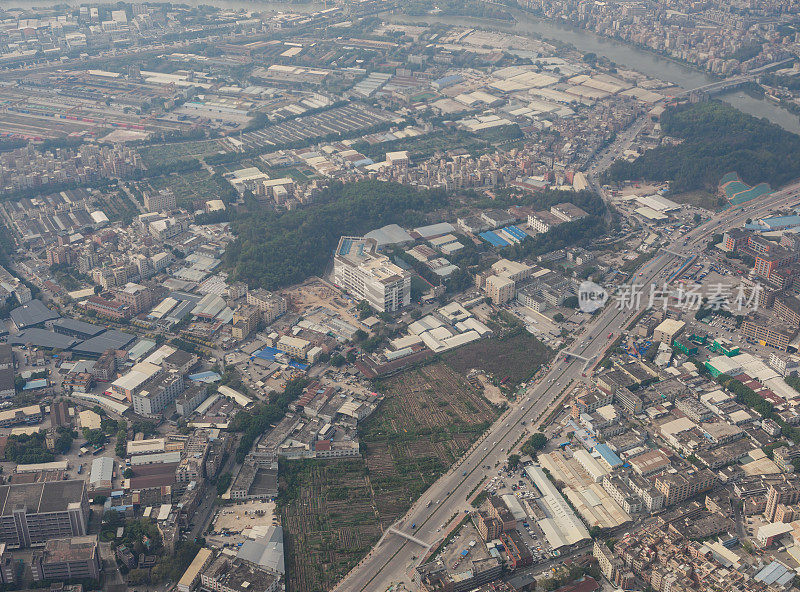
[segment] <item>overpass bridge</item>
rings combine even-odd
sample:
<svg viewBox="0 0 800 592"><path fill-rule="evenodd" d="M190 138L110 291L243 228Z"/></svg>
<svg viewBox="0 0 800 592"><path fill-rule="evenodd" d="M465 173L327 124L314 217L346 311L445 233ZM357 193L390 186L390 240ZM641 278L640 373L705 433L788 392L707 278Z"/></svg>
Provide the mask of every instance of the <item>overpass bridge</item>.
<svg viewBox="0 0 800 592"><path fill-rule="evenodd" d="M713 82L693 89L688 89L676 95L676 97L689 96L708 96L728 91L748 83L757 81L759 75L764 72L774 69L786 64L793 62L797 58L789 58L765 65L748 72L748 73Z"/></svg>

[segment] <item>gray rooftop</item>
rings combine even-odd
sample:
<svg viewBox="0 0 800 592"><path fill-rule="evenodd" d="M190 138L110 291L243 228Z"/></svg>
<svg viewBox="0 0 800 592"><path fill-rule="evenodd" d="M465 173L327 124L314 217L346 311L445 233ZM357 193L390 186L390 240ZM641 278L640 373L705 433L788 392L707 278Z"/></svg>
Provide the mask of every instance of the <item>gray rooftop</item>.
<svg viewBox="0 0 800 592"><path fill-rule="evenodd" d="M412 241L414 239L402 228L396 224L391 224L372 231L366 234L364 238L373 238L377 243L378 247L381 247L385 245L403 243Z"/></svg>
<svg viewBox="0 0 800 592"><path fill-rule="evenodd" d="M246 540L242 545L237 555L237 559L243 559L260 566L281 574L285 573L284 562L283 529L279 526L273 526L268 530L266 535L253 540L253 539Z"/></svg>
<svg viewBox="0 0 800 592"><path fill-rule="evenodd" d="M136 337L131 334L116 330L108 330L73 347L74 352L89 355L99 355L110 349L122 349L132 342Z"/></svg>
<svg viewBox="0 0 800 592"><path fill-rule="evenodd" d="M60 328L64 330L82 334L91 337L95 336L103 332L105 328L101 326L75 319L68 317L63 317L53 322L54 331Z"/></svg>
<svg viewBox="0 0 800 592"><path fill-rule="evenodd" d="M38 347L42 347L60 349L67 349L78 341L73 337L38 328L30 328L22 331L18 334L8 336L8 343L11 345L25 345L29 344Z"/></svg>
<svg viewBox="0 0 800 592"><path fill-rule="evenodd" d="M104 481L111 481L113 476L114 462L113 458L109 457L99 457L92 460L89 482L92 483L96 483Z"/></svg>
<svg viewBox="0 0 800 592"><path fill-rule="evenodd" d="M8 485L0 486L0 515L10 516L15 508L26 507L28 514L66 511L70 503L81 502L85 488L85 482L81 480L70 480Z"/></svg>
<svg viewBox="0 0 800 592"><path fill-rule="evenodd" d="M42 301L38 300L33 300L12 310L10 313L11 318L16 327L20 329L40 324L50 320L60 319L60 315L46 307Z"/></svg>

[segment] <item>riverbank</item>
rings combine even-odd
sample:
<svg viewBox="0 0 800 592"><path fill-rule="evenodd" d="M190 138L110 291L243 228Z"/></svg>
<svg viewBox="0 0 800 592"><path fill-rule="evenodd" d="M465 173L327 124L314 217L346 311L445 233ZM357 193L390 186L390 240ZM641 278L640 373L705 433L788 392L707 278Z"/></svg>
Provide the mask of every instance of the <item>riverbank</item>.
<svg viewBox="0 0 800 592"><path fill-rule="evenodd" d="M516 21L502 21L482 19L478 23L474 17L437 15L412 16L387 12L379 13L387 20L420 24L441 24L501 31L530 36L554 43L561 47L568 45L583 53L594 53L622 66L685 89L697 88L718 81L716 77L667 56L617 40L600 36L591 31L552 21L545 20L519 8L504 6ZM765 98L756 98L734 90L719 97L741 111L760 118L765 118L791 132L800 134L800 117ZM191 6L208 5L220 8L265 11L309 12L321 9L326 5L319 2L298 3L255 0L182 0L178 3ZM86 0L61 0L50 2L46 0L4 0L3 9L63 6L78 6Z"/></svg>
<svg viewBox="0 0 800 592"><path fill-rule="evenodd" d="M433 15L414 17L400 13L381 13L382 17L391 21L418 24L441 24L488 30L496 30L508 33L531 36L546 41L557 41L562 45L567 44L584 54L590 52L603 57L618 65L688 90L716 82L718 78L698 69L650 51L616 40L600 36L590 31L548 21L516 8L507 8L517 21L512 24L493 24L487 28L467 17L452 17ZM756 98L739 91L718 95L723 100L742 111L759 118L765 118L787 130L800 135L800 118L782 107L763 98Z"/></svg>

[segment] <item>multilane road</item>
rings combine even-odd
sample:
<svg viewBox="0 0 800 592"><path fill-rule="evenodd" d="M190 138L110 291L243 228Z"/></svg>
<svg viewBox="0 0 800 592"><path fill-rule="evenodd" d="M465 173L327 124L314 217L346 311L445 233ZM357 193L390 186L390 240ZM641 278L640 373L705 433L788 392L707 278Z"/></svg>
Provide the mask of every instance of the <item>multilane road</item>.
<svg viewBox="0 0 800 592"><path fill-rule="evenodd" d="M528 428L521 423L534 424L544 417L567 389L582 379L584 361L560 354L548 372L493 424L484 437L476 443L454 467L433 484L379 542L365 559L348 574L335 588L336 592L384 591L393 583L410 582L414 568L428 550L440 542L446 530L443 526L455 515L470 509L467 499L498 462L504 462L510 451ZM703 248L713 234L741 225L747 217L757 218L778 207L789 205L800 196L800 183L795 183L774 194L759 204L730 209L715 216L672 243L636 272L634 281L644 287L641 302L629 307L620 307L614 302L610 303L587 324L570 351L586 358L601 359L610 342L609 332L616 337L649 302L650 286L661 284L664 277L687 257Z"/></svg>

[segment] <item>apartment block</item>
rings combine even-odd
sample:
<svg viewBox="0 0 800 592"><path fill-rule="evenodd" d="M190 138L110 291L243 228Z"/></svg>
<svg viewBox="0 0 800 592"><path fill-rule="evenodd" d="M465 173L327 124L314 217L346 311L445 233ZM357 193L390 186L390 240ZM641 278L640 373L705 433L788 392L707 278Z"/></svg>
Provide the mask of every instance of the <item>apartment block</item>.
<svg viewBox="0 0 800 592"><path fill-rule="evenodd" d="M516 285L514 281L507 277L497 275L493 275L486 278L485 287L485 292L495 305L500 305L510 301L514 298Z"/></svg>
<svg viewBox="0 0 800 592"><path fill-rule="evenodd" d="M182 372L171 370L157 375L139 389L133 392L131 401L135 412L144 416L155 416L160 414L184 391L185 385Z"/></svg>
<svg viewBox="0 0 800 592"><path fill-rule="evenodd" d="M253 305L243 305L235 310L232 321L232 338L241 340L244 339L252 333L256 329L259 320L262 315L261 310L257 307Z"/></svg>
<svg viewBox="0 0 800 592"><path fill-rule="evenodd" d="M12 547L22 548L41 545L52 539L66 538L87 535L89 508L85 482L80 480L68 480L6 485L0 487L0 542Z"/></svg>
<svg viewBox="0 0 800 592"><path fill-rule="evenodd" d="M144 196L144 207L149 212L158 212L171 211L177 209L177 204L176 197L173 192L167 189L163 189L156 192L147 192Z"/></svg>
<svg viewBox="0 0 800 592"><path fill-rule="evenodd" d="M538 233L545 233L556 227L564 222L564 220L548 211L537 211L529 215L527 225L530 228Z"/></svg>
<svg viewBox="0 0 800 592"><path fill-rule="evenodd" d="M751 339L758 341L785 352L797 331L781 326L761 315L755 314L751 314L742 323L740 330L741 334Z"/></svg>
<svg viewBox="0 0 800 592"><path fill-rule="evenodd" d="M795 296L784 293L776 295L773 306L776 316L788 325L794 327L800 327L800 300Z"/></svg>
<svg viewBox="0 0 800 592"><path fill-rule="evenodd" d="M380 312L391 312L396 311L410 304L411 274L390 261L388 257L377 252L377 244L376 240L357 237L341 237L334 256L334 282L357 299L367 301L372 308Z"/></svg>
<svg viewBox="0 0 800 592"><path fill-rule="evenodd" d="M136 315L148 309L152 306L152 291L148 288L140 284L129 282L123 287L115 291L116 300L129 308L132 314Z"/></svg>
<svg viewBox="0 0 800 592"><path fill-rule="evenodd" d="M550 210L551 214L555 216L564 222L572 222L587 217L587 213L579 207L571 203L566 202L552 206Z"/></svg>
<svg viewBox="0 0 800 592"><path fill-rule="evenodd" d="M793 475L780 482L770 484L767 493L767 499L764 514L765 518L770 522L774 522L780 505L785 506L795 504L800 501L800 478Z"/></svg>
<svg viewBox="0 0 800 592"><path fill-rule="evenodd" d="M656 478L655 486L664 496L664 502L666 507L686 500L693 496L706 491L712 488L716 482L716 477L714 473L707 469L695 470L694 469L684 472L666 473Z"/></svg>
<svg viewBox="0 0 800 592"><path fill-rule="evenodd" d="M44 549L35 551L31 560L31 569L34 581L90 580L99 580L101 571L101 564L96 534L64 539L51 539L46 541Z"/></svg>
<svg viewBox="0 0 800 592"><path fill-rule="evenodd" d="M262 314L267 325L273 322L287 311L287 299L280 295L263 289L257 289L247 293L246 300L247 304L256 307Z"/></svg>

